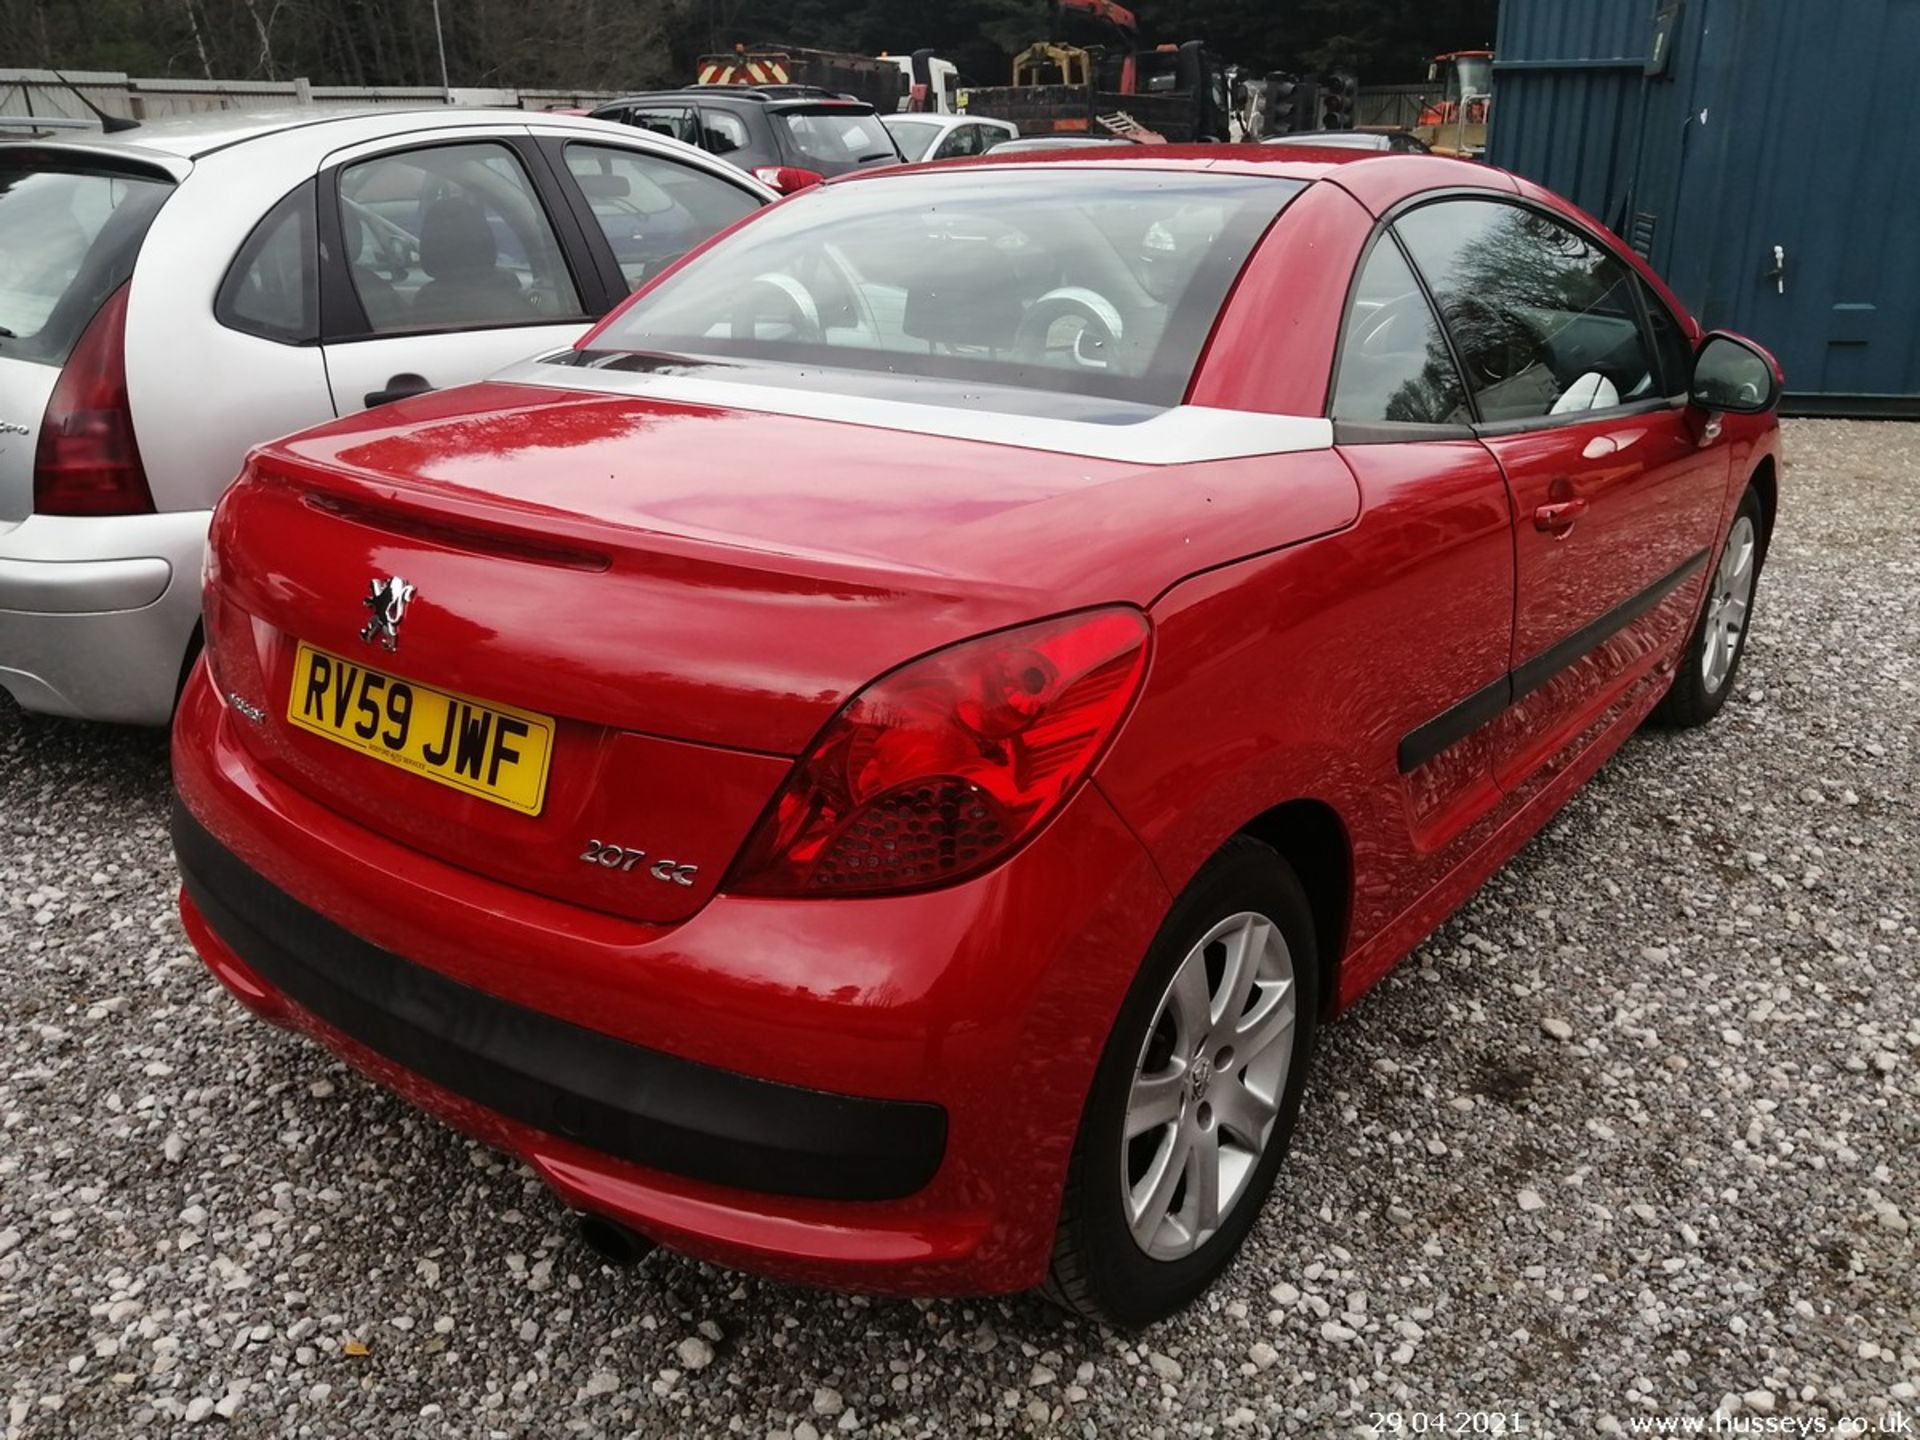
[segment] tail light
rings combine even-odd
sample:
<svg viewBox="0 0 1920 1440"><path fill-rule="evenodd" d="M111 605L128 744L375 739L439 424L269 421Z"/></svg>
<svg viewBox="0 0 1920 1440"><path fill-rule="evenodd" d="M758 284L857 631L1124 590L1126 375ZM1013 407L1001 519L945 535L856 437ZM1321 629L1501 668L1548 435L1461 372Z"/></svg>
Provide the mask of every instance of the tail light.
<svg viewBox="0 0 1920 1440"><path fill-rule="evenodd" d="M155 509L134 435L126 382L124 338L128 288L124 285L104 302L74 347L49 398L40 429L34 468L34 510L47 515L121 515L151 512Z"/></svg>
<svg viewBox="0 0 1920 1440"><path fill-rule="evenodd" d="M760 166L754 168L753 173L757 179L782 195L789 194L824 183L826 177L819 172L804 168L788 166Z"/></svg>
<svg viewBox="0 0 1920 1440"><path fill-rule="evenodd" d="M724 889L748 895L877 894L927 888L964 878L999 862L1038 830L1088 774L1125 715L1144 676L1150 630L1144 614L1127 606L1070 615L965 642L920 659L876 681L849 701L800 760L743 851Z"/></svg>

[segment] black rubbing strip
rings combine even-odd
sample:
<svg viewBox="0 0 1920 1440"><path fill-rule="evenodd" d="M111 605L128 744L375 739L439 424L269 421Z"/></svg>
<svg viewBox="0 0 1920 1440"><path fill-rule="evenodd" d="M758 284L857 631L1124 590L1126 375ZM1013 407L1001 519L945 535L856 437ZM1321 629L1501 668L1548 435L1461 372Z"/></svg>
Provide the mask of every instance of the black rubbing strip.
<svg viewBox="0 0 1920 1440"><path fill-rule="evenodd" d="M1704 548L1649 586L1510 672L1455 704L1407 734L1398 747L1399 773L1408 774L1493 720L1508 707L1545 684L1661 602L1706 562L1709 552Z"/></svg>
<svg viewBox="0 0 1920 1440"><path fill-rule="evenodd" d="M1398 765L1401 774L1408 774L1496 718L1512 701L1512 675L1505 674L1409 733L1399 744Z"/></svg>
<svg viewBox="0 0 1920 1440"><path fill-rule="evenodd" d="M1649 586L1516 668L1512 675L1514 702L1539 688L1660 603L1706 561L1708 553L1704 548Z"/></svg>

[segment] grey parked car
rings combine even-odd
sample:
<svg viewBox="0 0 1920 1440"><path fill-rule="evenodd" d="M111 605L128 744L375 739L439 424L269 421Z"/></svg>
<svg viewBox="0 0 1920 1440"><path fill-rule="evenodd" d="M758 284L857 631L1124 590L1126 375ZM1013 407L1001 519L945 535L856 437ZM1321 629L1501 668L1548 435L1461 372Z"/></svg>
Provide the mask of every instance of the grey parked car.
<svg viewBox="0 0 1920 1440"><path fill-rule="evenodd" d="M439 108L369 112L214 113L112 133L0 143L0 683L26 709L103 720L165 724L197 644L202 546L212 507L254 444L370 405L484 377L509 362L569 343L638 284L702 239L773 199L773 191L739 170L675 140L585 118Z"/></svg>

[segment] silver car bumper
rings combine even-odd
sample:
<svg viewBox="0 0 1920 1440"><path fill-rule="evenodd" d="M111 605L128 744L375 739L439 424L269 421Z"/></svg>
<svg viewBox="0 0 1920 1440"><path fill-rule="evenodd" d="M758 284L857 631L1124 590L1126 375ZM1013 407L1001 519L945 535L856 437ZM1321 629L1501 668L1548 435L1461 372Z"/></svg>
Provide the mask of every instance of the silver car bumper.
<svg viewBox="0 0 1920 1440"><path fill-rule="evenodd" d="M116 517L33 516L0 532L0 683L24 709L85 719L159 725L168 724L187 652L200 612L200 570L210 510Z"/></svg>

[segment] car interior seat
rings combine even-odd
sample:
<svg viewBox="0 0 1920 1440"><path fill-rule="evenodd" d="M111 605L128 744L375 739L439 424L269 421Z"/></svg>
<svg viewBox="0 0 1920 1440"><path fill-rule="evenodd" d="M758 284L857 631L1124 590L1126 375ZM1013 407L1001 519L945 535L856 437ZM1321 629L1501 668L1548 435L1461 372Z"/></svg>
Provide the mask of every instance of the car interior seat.
<svg viewBox="0 0 1920 1440"><path fill-rule="evenodd" d="M404 328L409 313L406 301L390 280L379 272L366 258L367 226L355 208L348 203L341 206L342 243L348 262L353 286L361 301L371 328L379 332Z"/></svg>
<svg viewBox="0 0 1920 1440"><path fill-rule="evenodd" d="M419 242L420 265L431 278L414 295L411 318L416 325L486 322L508 323L529 318L534 312L517 275L499 266L497 240L482 208L474 200L455 194L432 201L423 217Z"/></svg>

